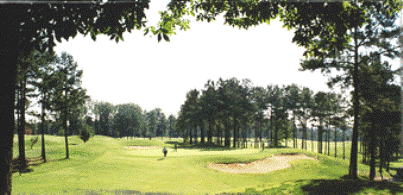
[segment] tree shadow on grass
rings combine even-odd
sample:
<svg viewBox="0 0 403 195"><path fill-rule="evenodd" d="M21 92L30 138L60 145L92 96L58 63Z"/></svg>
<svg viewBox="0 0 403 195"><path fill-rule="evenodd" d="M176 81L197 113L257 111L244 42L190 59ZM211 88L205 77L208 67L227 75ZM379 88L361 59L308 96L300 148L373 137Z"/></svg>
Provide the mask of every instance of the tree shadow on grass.
<svg viewBox="0 0 403 195"><path fill-rule="evenodd" d="M35 171L30 167L40 166L38 165L45 164L44 159L43 161L42 157L34 157L32 158L27 158L27 164L24 166L22 166L20 161L18 158L14 159L13 160L13 164L12 173L19 172L21 176L22 173L29 173ZM65 158L61 158L63 159L48 159L46 163L53 162L57 162L65 160L69 160Z"/></svg>
<svg viewBox="0 0 403 195"><path fill-rule="evenodd" d="M175 141L165 141L165 144L170 144L175 145L176 142L177 144L178 149L196 149L204 151L218 151L235 150L240 148L236 148L228 147L217 145L213 143L193 143L195 144L182 143Z"/></svg>
<svg viewBox="0 0 403 195"><path fill-rule="evenodd" d="M305 192L306 194L310 194L314 195L315 194L340 195L357 193L366 189L372 189L377 191L379 190L383 190L387 189L389 193L394 195L403 192L403 188L401 184L392 182L384 181L375 181L373 182L365 180L356 180L344 179L340 179L328 180L311 180L308 184L301 186L301 190Z"/></svg>

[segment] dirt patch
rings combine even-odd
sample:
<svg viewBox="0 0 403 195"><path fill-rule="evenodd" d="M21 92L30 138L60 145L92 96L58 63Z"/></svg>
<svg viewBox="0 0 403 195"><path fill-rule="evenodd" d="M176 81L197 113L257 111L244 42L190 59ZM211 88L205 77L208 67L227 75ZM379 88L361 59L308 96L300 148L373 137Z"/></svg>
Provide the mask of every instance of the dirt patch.
<svg viewBox="0 0 403 195"><path fill-rule="evenodd" d="M143 150L157 149L160 147L156 146L125 146L124 148L128 149Z"/></svg>
<svg viewBox="0 0 403 195"><path fill-rule="evenodd" d="M290 167L289 161L297 160L302 159L307 159L316 160L316 159L302 155L281 155L277 156L273 156L269 158L264 159L245 164L243 163L222 164L218 164L212 163L208 165L209 168L225 172L234 173L266 173Z"/></svg>

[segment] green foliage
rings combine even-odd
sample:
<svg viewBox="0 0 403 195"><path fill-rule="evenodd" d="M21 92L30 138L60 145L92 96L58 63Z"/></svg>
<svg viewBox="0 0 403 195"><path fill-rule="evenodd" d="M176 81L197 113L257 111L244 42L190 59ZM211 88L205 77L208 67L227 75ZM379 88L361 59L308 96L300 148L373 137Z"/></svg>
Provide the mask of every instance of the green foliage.
<svg viewBox="0 0 403 195"><path fill-rule="evenodd" d="M80 136L80 140L81 138L84 142L84 143L88 141L90 138L90 137L94 135L94 131L92 127L88 126L87 124L83 124L80 134L79 138Z"/></svg>
<svg viewBox="0 0 403 195"><path fill-rule="evenodd" d="M64 128L60 127L61 128L57 128L59 129L57 133L58 136L64 136L64 130L65 132Z"/></svg>
<svg viewBox="0 0 403 195"><path fill-rule="evenodd" d="M96 134L104 135L108 135L111 136L109 132L110 127L109 124L109 119L112 115L115 109L115 108L112 103L108 102L104 102L102 101L100 102L96 102L94 106L94 114L96 114L97 115L99 119L98 128L96 131Z"/></svg>
<svg viewBox="0 0 403 195"><path fill-rule="evenodd" d="M124 136L122 137L131 136L136 136L140 135L139 128L142 124L143 123L142 112L143 112L140 106L133 103L128 103L124 104L119 104L115 106L116 113L114 114L113 118L115 129L118 133L119 131L119 136Z"/></svg>

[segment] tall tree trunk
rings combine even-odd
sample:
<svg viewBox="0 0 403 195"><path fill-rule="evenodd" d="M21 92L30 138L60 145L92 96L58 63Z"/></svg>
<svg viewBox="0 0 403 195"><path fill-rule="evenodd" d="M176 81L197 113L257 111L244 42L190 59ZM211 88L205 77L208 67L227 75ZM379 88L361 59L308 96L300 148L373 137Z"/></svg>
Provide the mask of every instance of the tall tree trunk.
<svg viewBox="0 0 403 195"><path fill-rule="evenodd" d="M255 125L255 144L254 142L255 146L254 145L255 149L257 145L260 145L258 144L259 140L258 142L259 136L259 131L260 125L260 121L258 121L258 125L257 129ZM271 127L271 124L270 125Z"/></svg>
<svg viewBox="0 0 403 195"><path fill-rule="evenodd" d="M67 124L68 110L67 106L67 102L63 102L65 103L64 108L63 126L64 130L65 142L66 155L66 159L69 159L69 155L68 140L68 128L69 128ZM65 92L65 96L67 96L67 92Z"/></svg>
<svg viewBox="0 0 403 195"><path fill-rule="evenodd" d="M216 139L216 144L219 145L220 144L219 139L219 128L218 124L215 124L215 134L214 132Z"/></svg>
<svg viewBox="0 0 403 195"><path fill-rule="evenodd" d="M25 96L26 90L26 73L25 73L27 68L26 65L21 65L21 71L23 75L23 77L21 81L20 88L19 111L20 109L19 114L20 115L19 120L18 138L19 148L19 157L20 169L24 170L27 166L27 164L25 152L25 124L26 126L25 117L25 111L26 101L25 103L26 94Z"/></svg>
<svg viewBox="0 0 403 195"><path fill-rule="evenodd" d="M225 127L225 136L224 134L225 138L225 147L230 147L230 130L229 121L229 117L226 118Z"/></svg>
<svg viewBox="0 0 403 195"><path fill-rule="evenodd" d="M370 180L373 181L375 177L376 174L375 167L376 143L376 135L374 131L375 131L373 122L371 122L371 126L370 141L370 158L371 156L370 163Z"/></svg>
<svg viewBox="0 0 403 195"><path fill-rule="evenodd" d="M305 126L306 125L302 124L302 135L301 144L301 148L302 150L305 149L305 141L304 143L305 135Z"/></svg>
<svg viewBox="0 0 403 195"><path fill-rule="evenodd" d="M242 147L247 148L247 144L248 146L247 141L247 133L246 128L242 128L244 129L242 135L243 133L243 144L244 146Z"/></svg>
<svg viewBox="0 0 403 195"><path fill-rule="evenodd" d="M351 150L350 157L349 174L350 178L355 179L357 179L357 152L358 140L359 114L360 106L359 108L359 103L358 82L359 84L358 77L358 65L359 67L358 58L358 27L354 27L354 60L353 81L353 86L354 90L353 95L353 111L354 119L352 138Z"/></svg>
<svg viewBox="0 0 403 195"><path fill-rule="evenodd" d="M298 148L298 131L296 127L295 128L295 148Z"/></svg>
<svg viewBox="0 0 403 195"><path fill-rule="evenodd" d="M314 151L314 147L313 140L314 142L313 128L311 128L311 149L313 153Z"/></svg>
<svg viewBox="0 0 403 195"><path fill-rule="evenodd" d="M26 164L25 149L24 128L25 124L23 124L23 120L25 120L24 116L23 118L23 112L25 115L25 112L23 110L23 92L24 94L23 87L23 81L21 81L19 87L19 89L17 93L17 97L18 101L17 106L17 113L18 121L17 119L18 127L18 138L19 154L19 158L18 156L20 166L19 169L22 170L26 169Z"/></svg>
<svg viewBox="0 0 403 195"><path fill-rule="evenodd" d="M347 130L344 130L343 133L343 159L345 159L345 141L346 143L345 136L345 131Z"/></svg>
<svg viewBox="0 0 403 195"><path fill-rule="evenodd" d="M278 147L278 135L277 122L277 118L274 123L276 124L273 125L274 135L274 143L273 143L276 148Z"/></svg>
<svg viewBox="0 0 403 195"><path fill-rule="evenodd" d="M326 155L330 156L330 129L328 125L327 128L327 152L328 154Z"/></svg>
<svg viewBox="0 0 403 195"><path fill-rule="evenodd" d="M189 143L192 144L193 144L193 129L192 129L189 127L188 126L189 131L189 135L190 139Z"/></svg>
<svg viewBox="0 0 403 195"><path fill-rule="evenodd" d="M240 124L238 124L236 128L237 136L237 147L240 148L240 143L242 139L241 137L242 137L240 129Z"/></svg>
<svg viewBox="0 0 403 195"><path fill-rule="evenodd" d="M323 140L323 119L321 118L319 118L319 124L320 122L318 129L318 153L322 154Z"/></svg>
<svg viewBox="0 0 403 195"><path fill-rule="evenodd" d="M184 141L187 141L188 140L189 132L189 126L187 126L183 132Z"/></svg>
<svg viewBox="0 0 403 195"><path fill-rule="evenodd" d="M233 147L236 148L237 135L236 128L236 118L234 117L233 132Z"/></svg>
<svg viewBox="0 0 403 195"><path fill-rule="evenodd" d="M337 158L337 128L335 127L334 131L334 135L335 149L335 158Z"/></svg>
<svg viewBox="0 0 403 195"><path fill-rule="evenodd" d="M42 107L41 124L41 131L42 137L41 135L42 142L41 151L41 155L45 163L46 161L45 144L45 140L44 136L45 128L44 129L45 125L45 96L46 92L44 92L43 96L44 96L42 100L43 101L42 103Z"/></svg>
<svg viewBox="0 0 403 195"><path fill-rule="evenodd" d="M208 127L208 138L207 139L208 143L212 143L212 137L213 133L212 122L213 121L209 120Z"/></svg>
<svg viewBox="0 0 403 195"><path fill-rule="evenodd" d="M2 129L2 138L0 144L0 148L2 148L0 164L0 194L11 194L12 190L12 166L13 152L14 122L15 89L16 79L18 53L20 48L19 43L20 22L19 24L18 14L21 15L19 11L17 10L19 5L2 5L0 8L0 25L4 30L1 31L0 42L0 78L2 78L0 82L0 113L2 113L2 117L0 119L0 125Z"/></svg>
<svg viewBox="0 0 403 195"><path fill-rule="evenodd" d="M223 144L223 130L220 126L219 133L219 139L220 137L219 142L220 146L224 145Z"/></svg>
<svg viewBox="0 0 403 195"><path fill-rule="evenodd" d="M379 154L380 160L379 173L381 177L382 181L383 179L383 169L385 166L385 160L386 154L385 147L385 143L382 139L382 137L379 143Z"/></svg>
<svg viewBox="0 0 403 195"><path fill-rule="evenodd" d="M202 121L200 125L201 131L201 143L205 143L205 131L204 122Z"/></svg>
<svg viewBox="0 0 403 195"><path fill-rule="evenodd" d="M197 129L197 125L194 125L194 138L195 140L194 141L196 145L198 142L198 136Z"/></svg>

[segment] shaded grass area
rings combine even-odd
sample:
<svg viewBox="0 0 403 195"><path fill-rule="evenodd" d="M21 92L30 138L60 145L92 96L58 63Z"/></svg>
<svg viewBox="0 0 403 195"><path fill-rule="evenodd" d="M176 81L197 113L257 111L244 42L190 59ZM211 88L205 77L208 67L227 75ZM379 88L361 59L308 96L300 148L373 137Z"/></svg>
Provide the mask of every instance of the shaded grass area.
<svg viewBox="0 0 403 195"><path fill-rule="evenodd" d="M330 179L320 179L318 180L300 180L289 182L291 181L280 183L271 183L260 185L253 187L247 188L241 192L237 192L236 194L300 194L315 195L319 194L336 195L359 194L399 194L403 193L403 188L400 184L396 183L386 182L373 182L361 180L356 180ZM235 193L234 191L231 193Z"/></svg>
<svg viewBox="0 0 403 195"><path fill-rule="evenodd" d="M230 149L219 146L199 143L194 145L183 144L181 139L124 139L117 139L101 136L95 136L86 143L82 142L77 136L70 136L69 141L77 144L70 146L70 159L64 160L64 137L46 136L47 146L48 163L31 166L32 172L13 175L13 194L153 194L209 194L232 193L273 194L317 194L325 186L343 189L349 182L339 178L348 173L348 160L338 159L308 151L288 148L252 149ZM209 163L247 163L283 153L298 153L319 159L316 161L305 159L290 162L291 167L265 174L237 174L225 173L207 168ZM352 193L384 193L388 194L401 193L401 188L399 184L384 184L373 183L362 180L355 184L362 187L346 190ZM160 146L156 149L144 150L126 149L125 146ZM35 154L40 153L40 144L36 144L28 157L35 157ZM161 146L167 146L169 151L166 159L163 158ZM357 168L361 171L368 171L369 167L360 163ZM175 142L178 142L178 151L174 153L173 149ZM18 145L14 149L18 154Z"/></svg>

